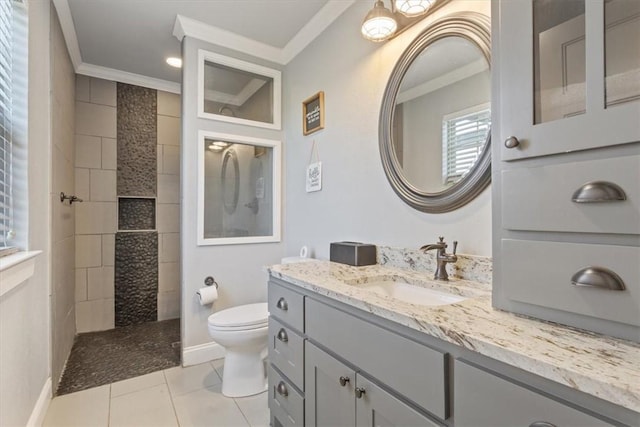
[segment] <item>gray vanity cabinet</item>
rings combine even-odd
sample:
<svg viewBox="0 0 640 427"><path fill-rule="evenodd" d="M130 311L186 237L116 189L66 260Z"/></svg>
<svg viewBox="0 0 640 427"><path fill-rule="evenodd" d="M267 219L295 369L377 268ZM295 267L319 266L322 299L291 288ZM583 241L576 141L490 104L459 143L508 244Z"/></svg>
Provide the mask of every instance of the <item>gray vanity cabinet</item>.
<svg viewBox="0 0 640 427"><path fill-rule="evenodd" d="M640 125L640 52L637 41L640 36L640 2L620 0L578 0L570 2L518 1L492 2L494 56L492 145L493 291L493 305L498 308L638 342L640 338L640 270L636 267L640 254Z"/></svg>
<svg viewBox="0 0 640 427"><path fill-rule="evenodd" d="M392 426L414 426L437 427L438 425L365 377L311 343L307 340L306 345L305 373L308 387L305 403L305 425L309 427L326 426L355 426L359 427Z"/></svg>
<svg viewBox="0 0 640 427"><path fill-rule="evenodd" d="M588 427L609 426L613 425L593 417L498 376L460 361L455 362L455 427Z"/></svg>

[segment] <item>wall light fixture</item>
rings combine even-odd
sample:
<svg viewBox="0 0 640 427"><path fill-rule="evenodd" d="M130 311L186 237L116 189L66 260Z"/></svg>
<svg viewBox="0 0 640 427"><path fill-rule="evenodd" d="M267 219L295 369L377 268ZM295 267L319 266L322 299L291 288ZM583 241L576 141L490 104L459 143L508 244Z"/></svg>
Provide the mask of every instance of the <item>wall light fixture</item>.
<svg viewBox="0 0 640 427"><path fill-rule="evenodd" d="M391 9L386 8L383 0L376 0L373 7L367 14L362 24L361 30L363 37L374 42L380 42L385 41L399 34L450 0L391 0Z"/></svg>

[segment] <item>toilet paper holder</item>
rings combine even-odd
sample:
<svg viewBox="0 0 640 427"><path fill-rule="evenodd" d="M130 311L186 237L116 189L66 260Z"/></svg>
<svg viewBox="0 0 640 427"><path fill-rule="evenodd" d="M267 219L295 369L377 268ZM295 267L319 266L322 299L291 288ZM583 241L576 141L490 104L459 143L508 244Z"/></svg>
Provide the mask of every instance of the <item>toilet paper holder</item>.
<svg viewBox="0 0 640 427"><path fill-rule="evenodd" d="M204 283L206 286L210 286L214 285L217 290L219 288L218 284L212 276L208 276L204 279Z"/></svg>

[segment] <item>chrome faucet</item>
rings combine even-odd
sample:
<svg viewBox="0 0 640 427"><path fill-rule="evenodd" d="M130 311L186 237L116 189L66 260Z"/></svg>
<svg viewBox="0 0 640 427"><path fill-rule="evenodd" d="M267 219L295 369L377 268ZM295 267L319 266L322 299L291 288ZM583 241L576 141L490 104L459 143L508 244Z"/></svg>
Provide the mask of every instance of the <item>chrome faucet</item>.
<svg viewBox="0 0 640 427"><path fill-rule="evenodd" d="M444 241L444 237L441 236L438 243L425 245L420 248L420 250L426 253L428 250L437 249L437 253L436 257L437 265L434 276L434 279L438 280L449 281L446 269L446 263L453 263L457 261L456 251L458 242L456 241L453 242L453 252L450 254L445 253L448 246Z"/></svg>

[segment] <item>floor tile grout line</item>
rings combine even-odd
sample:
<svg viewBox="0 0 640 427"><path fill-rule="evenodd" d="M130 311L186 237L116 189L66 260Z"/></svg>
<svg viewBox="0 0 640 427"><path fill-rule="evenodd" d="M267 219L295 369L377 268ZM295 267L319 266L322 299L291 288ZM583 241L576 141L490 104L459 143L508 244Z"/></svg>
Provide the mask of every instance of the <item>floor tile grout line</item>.
<svg viewBox="0 0 640 427"><path fill-rule="evenodd" d="M165 383L167 387L168 393L169 391L169 396L172 406L173 412L176 422L177 426L180 427L180 422L175 405L174 398L173 394L170 387L168 379L166 375L166 370L163 370L162 373L165 380Z"/></svg>
<svg viewBox="0 0 640 427"><path fill-rule="evenodd" d="M249 420L238 403L236 399L237 398L232 398L233 401L238 408L240 412L245 420L248 426L250 427L252 426Z"/></svg>

